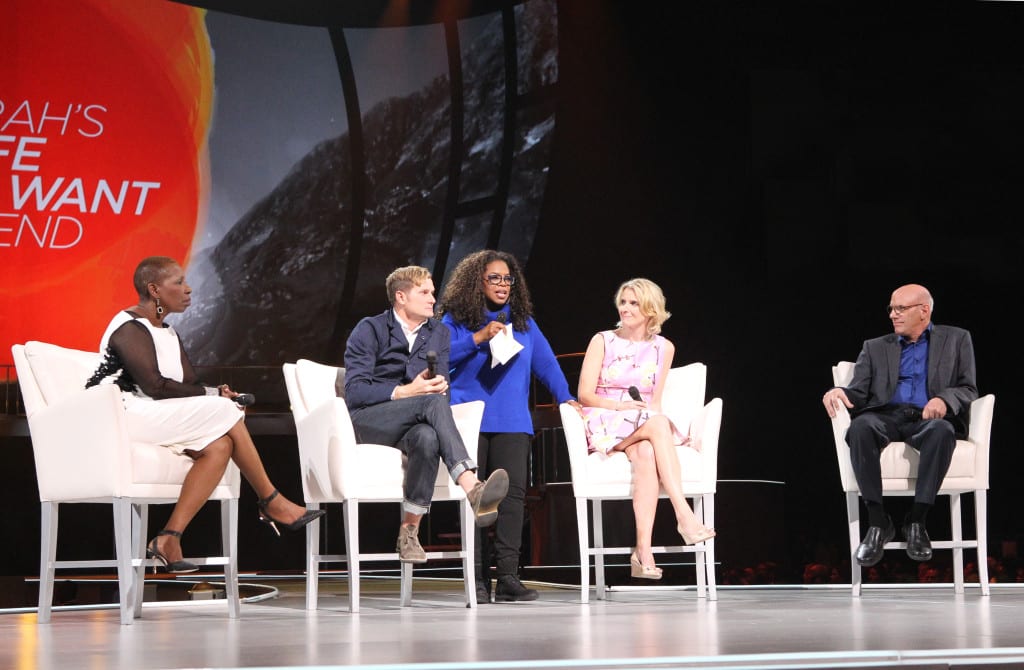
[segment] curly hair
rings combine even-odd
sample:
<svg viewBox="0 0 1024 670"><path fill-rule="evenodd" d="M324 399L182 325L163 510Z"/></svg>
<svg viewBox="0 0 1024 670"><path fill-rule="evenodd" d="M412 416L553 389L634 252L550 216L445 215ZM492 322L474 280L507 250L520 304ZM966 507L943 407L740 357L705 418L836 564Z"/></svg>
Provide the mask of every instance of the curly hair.
<svg viewBox="0 0 1024 670"><path fill-rule="evenodd" d="M513 255L502 251L487 249L466 255L453 270L446 283L436 310L438 318L446 313L471 330L476 330L484 326L484 314L488 307L483 280L488 264L495 261L504 261L515 281L510 287L509 303L513 328L521 332L527 331L527 320L532 316L533 310L530 294L520 265Z"/></svg>

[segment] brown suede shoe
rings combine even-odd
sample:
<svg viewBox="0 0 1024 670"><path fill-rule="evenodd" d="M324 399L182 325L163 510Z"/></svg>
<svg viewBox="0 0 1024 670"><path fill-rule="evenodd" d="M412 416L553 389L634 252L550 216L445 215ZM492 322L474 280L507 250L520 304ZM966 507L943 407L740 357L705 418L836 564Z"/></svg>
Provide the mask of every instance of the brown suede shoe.
<svg viewBox="0 0 1024 670"><path fill-rule="evenodd" d="M414 563L418 564L427 562L426 554L418 539L418 526L410 524L403 524L400 529L396 547L399 554L400 562L407 563Z"/></svg>
<svg viewBox="0 0 1024 670"><path fill-rule="evenodd" d="M507 472L503 469L497 469L483 482L478 482L470 492L468 492L467 497L473 509L478 527L485 527L495 524L498 506L507 494L509 482Z"/></svg>

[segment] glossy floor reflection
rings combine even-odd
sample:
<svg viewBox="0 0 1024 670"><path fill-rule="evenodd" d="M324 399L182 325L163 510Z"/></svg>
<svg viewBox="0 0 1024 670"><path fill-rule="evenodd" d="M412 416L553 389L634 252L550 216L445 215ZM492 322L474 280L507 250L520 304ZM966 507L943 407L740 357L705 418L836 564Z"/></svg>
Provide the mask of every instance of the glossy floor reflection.
<svg viewBox="0 0 1024 670"><path fill-rule="evenodd" d="M476 611L464 608L459 581L416 580L411 608L398 607L398 584L393 580L365 581L361 614L347 612L347 592L341 579L322 579L319 611L305 611L302 579L256 580L276 588L275 596L242 604L242 619L230 620L223 602L146 605L141 619L131 626L120 626L116 609L55 611L50 625L37 625L34 612L0 614L0 668L52 670L82 668L113 669L401 667L520 668L547 667L601 668L622 667L666 668L943 667L1007 667L1024 659L1024 588L995 586L991 597L983 597L975 586L959 597L949 588L867 589L859 599L836 587L780 588L720 587L716 603L697 599L693 590L630 590L613 592L608 600L581 604L577 589L540 584L541 599L531 603L481 605Z"/></svg>

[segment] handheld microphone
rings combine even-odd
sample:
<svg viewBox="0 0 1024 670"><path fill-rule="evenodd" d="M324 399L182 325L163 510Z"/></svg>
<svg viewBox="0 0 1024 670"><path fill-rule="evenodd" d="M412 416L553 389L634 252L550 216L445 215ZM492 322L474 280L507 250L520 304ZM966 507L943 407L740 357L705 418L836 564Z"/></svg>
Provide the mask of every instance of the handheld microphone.
<svg viewBox="0 0 1024 670"><path fill-rule="evenodd" d="M255 398L254 394L248 393L241 393L231 399L236 403L241 406L247 406L251 405L255 403Z"/></svg>
<svg viewBox="0 0 1024 670"><path fill-rule="evenodd" d="M423 376L427 379L430 379L434 377L436 373L437 363L437 355L436 351L431 350L426 353L426 359L427 363L426 374Z"/></svg>
<svg viewBox="0 0 1024 670"><path fill-rule="evenodd" d="M635 401L642 401L643 400L638 388L635 386L630 386L627 391L631 399ZM643 413L643 409L638 409L636 418L634 422L634 426L639 427L641 417Z"/></svg>

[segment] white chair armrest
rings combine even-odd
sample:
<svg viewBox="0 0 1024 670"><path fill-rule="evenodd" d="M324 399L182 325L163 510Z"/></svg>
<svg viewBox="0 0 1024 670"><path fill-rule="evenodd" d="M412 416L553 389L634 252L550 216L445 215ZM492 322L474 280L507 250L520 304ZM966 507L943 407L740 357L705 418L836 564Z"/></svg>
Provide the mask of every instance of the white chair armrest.
<svg viewBox="0 0 1024 670"><path fill-rule="evenodd" d="M693 447L699 450L702 456L703 471L701 479L709 483L717 481L718 450L722 415L723 402L721 398L713 398L693 417L690 427L690 435Z"/></svg>
<svg viewBox="0 0 1024 670"><path fill-rule="evenodd" d="M971 405L971 417L968 435L968 439L979 444L983 443L987 444L990 440L991 427L993 418L995 396L991 393L974 400Z"/></svg>
<svg viewBox="0 0 1024 670"><path fill-rule="evenodd" d="M332 456L342 467L346 456L344 446L355 447L355 436L343 398L333 398L329 401L322 403L300 418L296 419L296 431L299 448L300 466L304 497L307 502L322 502L340 499L343 482L334 479L334 475L342 476L344 467L331 469Z"/></svg>
<svg viewBox="0 0 1024 670"><path fill-rule="evenodd" d="M577 479L587 472L586 460L588 455L588 448L584 422L577 409L567 403L561 403L559 409L570 462L570 469L575 487Z"/></svg>
<svg viewBox="0 0 1024 670"><path fill-rule="evenodd" d="M28 419L35 458L40 500L68 500L102 498L120 495L120 482L127 481L122 469L130 468L131 458L120 389L113 384L102 384L78 392L38 410Z"/></svg>
<svg viewBox="0 0 1024 670"><path fill-rule="evenodd" d="M845 406L840 403L836 410L836 414L831 421L841 482L844 491L859 491L852 465L849 447L844 439L851 420L849 412Z"/></svg>
<svg viewBox="0 0 1024 670"><path fill-rule="evenodd" d="M453 404L451 408L455 422L470 457L475 461L477 456L480 429L485 403L481 400Z"/></svg>
<svg viewBox="0 0 1024 670"><path fill-rule="evenodd" d="M975 469L976 477L983 480L981 483L984 489L989 487L989 469L991 430L995 398L994 394L988 394L973 400L971 407L971 417L968 436L969 440L975 443L976 447L975 454Z"/></svg>

